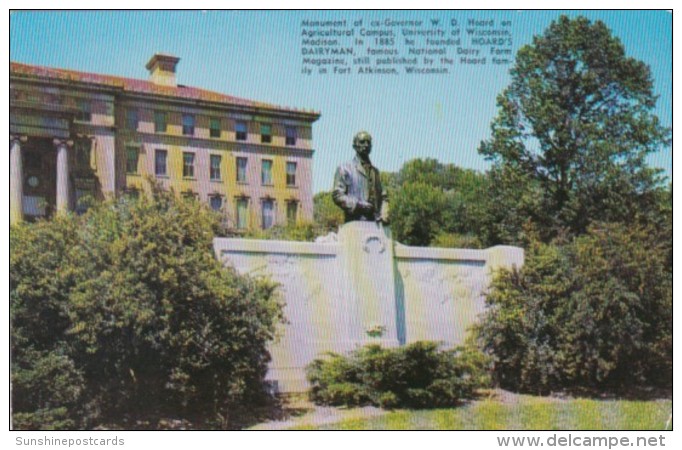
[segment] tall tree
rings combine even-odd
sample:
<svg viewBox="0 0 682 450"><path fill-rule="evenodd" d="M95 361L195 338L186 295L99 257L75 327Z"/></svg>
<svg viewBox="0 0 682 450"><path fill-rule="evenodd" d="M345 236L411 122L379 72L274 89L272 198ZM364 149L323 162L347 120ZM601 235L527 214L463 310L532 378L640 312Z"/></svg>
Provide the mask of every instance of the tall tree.
<svg viewBox="0 0 682 450"><path fill-rule="evenodd" d="M497 99L499 111L491 126L493 135L479 147L479 152L492 162L496 181L492 186L488 232L492 241L520 242L524 238L523 224L513 216L522 210L542 239L550 239L560 234L583 234L591 221L626 221L656 204L660 182L659 171L646 166L647 155L669 145L670 133L653 113L656 100L650 68L642 62L627 56L623 45L601 21L592 22L582 17L572 19L562 16L530 44L520 48L511 72L512 82ZM513 224L512 229L495 230L493 224L502 221ZM512 203L498 204L500 198Z"/></svg>
<svg viewBox="0 0 682 450"><path fill-rule="evenodd" d="M342 210L334 203L331 191L324 191L316 194L313 199L314 209L314 221L316 226L320 229L320 233L335 232L337 231L340 225L344 223L344 215Z"/></svg>
<svg viewBox="0 0 682 450"><path fill-rule="evenodd" d="M393 230L397 239L401 242L413 245L433 245L435 241L439 246L451 241L462 245L462 236L472 236L478 233L481 216L483 212L481 198L487 190L487 178L484 174L468 169L464 169L451 164L446 164L430 159L416 159L406 162L392 179L393 187L389 192L389 200ZM434 241L437 235L442 238Z"/></svg>

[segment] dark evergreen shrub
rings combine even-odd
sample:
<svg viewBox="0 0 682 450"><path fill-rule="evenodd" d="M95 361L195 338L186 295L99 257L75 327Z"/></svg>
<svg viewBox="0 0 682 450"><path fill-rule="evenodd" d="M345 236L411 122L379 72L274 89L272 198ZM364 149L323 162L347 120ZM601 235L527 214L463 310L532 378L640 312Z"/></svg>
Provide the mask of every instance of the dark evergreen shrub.
<svg viewBox="0 0 682 450"><path fill-rule="evenodd" d="M672 380L672 264L668 263L668 239L650 226L600 224L590 228L588 233L562 246L534 243L527 253L522 270L501 271L495 279L487 299L489 310L478 330L483 346L494 360L494 377L501 386L513 390L543 393L568 389L617 389L647 385L669 386Z"/></svg>
<svg viewBox="0 0 682 450"><path fill-rule="evenodd" d="M320 404L354 406L373 405L385 408L428 408L453 406L473 397L475 389L485 385L486 380L484 356L474 350L462 347L452 350L441 350L436 342L417 342L403 347L388 349L375 345L369 345L353 352L348 356L328 354L326 358L313 361L306 371L311 385L310 396L313 401Z"/></svg>
<svg viewBox="0 0 682 450"><path fill-rule="evenodd" d="M229 427L236 413L265 399L264 377L269 359L266 344L273 339L283 313L273 282L241 276L216 260L211 242L219 221L207 208L195 202L177 199L172 193L156 191L151 196L102 203L80 217L71 215L33 224L22 224L10 230L10 291L13 410L16 428L90 428L102 423L153 417L184 417Z"/></svg>

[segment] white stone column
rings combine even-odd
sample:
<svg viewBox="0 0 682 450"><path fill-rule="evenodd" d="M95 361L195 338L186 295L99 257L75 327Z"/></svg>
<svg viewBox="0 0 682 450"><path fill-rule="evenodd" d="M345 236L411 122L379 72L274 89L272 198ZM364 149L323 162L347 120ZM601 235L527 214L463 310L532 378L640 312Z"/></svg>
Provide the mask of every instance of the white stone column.
<svg viewBox="0 0 682 450"><path fill-rule="evenodd" d="M22 142L26 142L26 137L10 136L10 224L16 224L23 220L23 181L24 177L22 156L21 149Z"/></svg>
<svg viewBox="0 0 682 450"><path fill-rule="evenodd" d="M68 212L70 208L70 194L69 171L69 166L68 149L73 145L73 141L58 139L54 139L53 143L57 148L56 200L56 210L58 214L60 214Z"/></svg>

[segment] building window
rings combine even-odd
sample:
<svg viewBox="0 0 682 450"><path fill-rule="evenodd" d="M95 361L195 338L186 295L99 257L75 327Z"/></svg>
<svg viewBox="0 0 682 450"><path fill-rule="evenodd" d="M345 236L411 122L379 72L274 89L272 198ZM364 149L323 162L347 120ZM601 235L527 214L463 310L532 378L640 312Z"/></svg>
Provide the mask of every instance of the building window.
<svg viewBox="0 0 682 450"><path fill-rule="evenodd" d="M212 138L220 138L221 134L221 128L220 119L216 118L212 118L210 119L210 123L209 130L211 139Z"/></svg>
<svg viewBox="0 0 682 450"><path fill-rule="evenodd" d="M135 200L139 199L140 195L140 192L138 188L134 187L127 187L123 192L124 195L129 198Z"/></svg>
<svg viewBox="0 0 682 450"><path fill-rule="evenodd" d="M270 124L261 124L261 143L271 143L272 139L272 128Z"/></svg>
<svg viewBox="0 0 682 450"><path fill-rule="evenodd" d="M76 214L81 215L85 213L88 209L91 204L92 197L92 193L90 190L76 189L75 192L75 210Z"/></svg>
<svg viewBox="0 0 682 450"><path fill-rule="evenodd" d="M210 208L214 211L220 211L223 203L222 196L218 195L213 195L209 197L209 202Z"/></svg>
<svg viewBox="0 0 682 450"><path fill-rule="evenodd" d="M263 199L262 202L262 228L267 229L271 228L274 224L274 200L270 199Z"/></svg>
<svg viewBox="0 0 682 450"><path fill-rule="evenodd" d="M22 157L25 168L30 171L38 171L43 170L42 159L42 153L36 152L26 152Z"/></svg>
<svg viewBox="0 0 682 450"><path fill-rule="evenodd" d="M139 149L135 147L126 147L126 157L127 155L126 164L126 173L131 174L137 174L138 172Z"/></svg>
<svg viewBox="0 0 682 450"><path fill-rule="evenodd" d="M92 167L90 166L91 158L91 151L92 141L89 139L78 139L75 143L76 169L80 172L88 171Z"/></svg>
<svg viewBox="0 0 682 450"><path fill-rule="evenodd" d="M296 201L289 201L287 204L287 222L290 224L294 224L297 222L298 210L298 202Z"/></svg>
<svg viewBox="0 0 682 450"><path fill-rule="evenodd" d="M236 161L237 163L237 182L242 183L247 183L247 157L237 157Z"/></svg>
<svg viewBox="0 0 682 450"><path fill-rule="evenodd" d="M197 199L197 195L195 192L191 191L185 191L181 194L184 200L195 200Z"/></svg>
<svg viewBox="0 0 682 450"><path fill-rule="evenodd" d="M195 119L193 115L185 114L183 114L182 119L182 131L183 135L191 136L195 135L194 134Z"/></svg>
<svg viewBox="0 0 682 450"><path fill-rule="evenodd" d="M210 180L217 181L221 180L221 159L222 159L220 155L210 155Z"/></svg>
<svg viewBox="0 0 682 450"><path fill-rule="evenodd" d="M76 121L86 122L90 122L92 118L91 110L91 106L90 102L84 101L79 103L79 109L77 113L76 111L75 118Z"/></svg>
<svg viewBox="0 0 682 450"><path fill-rule="evenodd" d="M247 139L247 126L246 122L241 121L237 121L236 124L236 140L241 141L246 141Z"/></svg>
<svg viewBox="0 0 682 450"><path fill-rule="evenodd" d="M159 150L158 148L155 152L155 174L158 176L167 176L167 150Z"/></svg>
<svg viewBox="0 0 682 450"><path fill-rule="evenodd" d="M296 145L297 137L297 132L295 127L286 126L286 135L285 144L288 146L292 146Z"/></svg>
<svg viewBox="0 0 682 450"><path fill-rule="evenodd" d="M272 185L272 160L262 160L262 164L261 177L262 185Z"/></svg>
<svg viewBox="0 0 682 450"><path fill-rule="evenodd" d="M295 186L296 184L296 179L297 163L295 162L287 162L286 165L286 185L289 186Z"/></svg>
<svg viewBox="0 0 682 450"><path fill-rule="evenodd" d="M236 225L238 229L243 229L247 228L248 222L248 198L238 198L236 201Z"/></svg>
<svg viewBox="0 0 682 450"><path fill-rule="evenodd" d="M193 153L183 152L183 178L194 178L194 161L195 155Z"/></svg>
<svg viewBox="0 0 682 450"><path fill-rule="evenodd" d="M165 112L155 111L154 115L155 127L155 132L160 133L165 133L167 130L167 116Z"/></svg>
<svg viewBox="0 0 682 450"><path fill-rule="evenodd" d="M138 110L131 108L126 110L126 127L128 130L137 131L139 123Z"/></svg>

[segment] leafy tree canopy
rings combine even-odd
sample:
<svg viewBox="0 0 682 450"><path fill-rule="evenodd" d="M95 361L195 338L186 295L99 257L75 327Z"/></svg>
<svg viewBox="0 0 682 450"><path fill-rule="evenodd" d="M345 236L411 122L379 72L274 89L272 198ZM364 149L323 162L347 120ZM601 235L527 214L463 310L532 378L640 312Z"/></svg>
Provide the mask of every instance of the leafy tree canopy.
<svg viewBox="0 0 682 450"><path fill-rule="evenodd" d="M405 163L398 173L392 177L392 187L389 191L389 201L392 227L397 240L409 245L429 246L435 244L449 246L470 243L479 247L479 242L475 238L483 212L483 199L488 184L485 175L469 169L464 169L451 164L442 163L435 159L415 159Z"/></svg>
<svg viewBox="0 0 682 450"><path fill-rule="evenodd" d="M568 389L609 389L647 385L671 385L672 379L672 267L666 263L668 242L655 227L617 224L594 223L587 233L562 246L534 242L529 247L524 265L520 270L502 271L496 276L486 300L489 307L478 329L482 345L493 356L496 379L503 387L516 390L545 393Z"/></svg>
<svg viewBox="0 0 682 450"><path fill-rule="evenodd" d="M491 126L493 136L480 144L479 152L494 163L491 207L504 207L488 217L489 233L493 240L511 242L522 241L523 224L512 216L520 213L535 225L545 240L562 233L580 234L585 232L590 222L597 220L612 222L630 220L656 202L654 193L660 186L659 171L646 167L645 156L669 144L670 133L652 112L656 102L650 70L646 64L626 55L623 45L601 21L591 22L583 17L572 19L562 16L530 44L520 48L511 72L512 82L497 99L499 111ZM509 222L513 229L495 230L493 223ZM498 203L501 199L512 203Z"/></svg>

